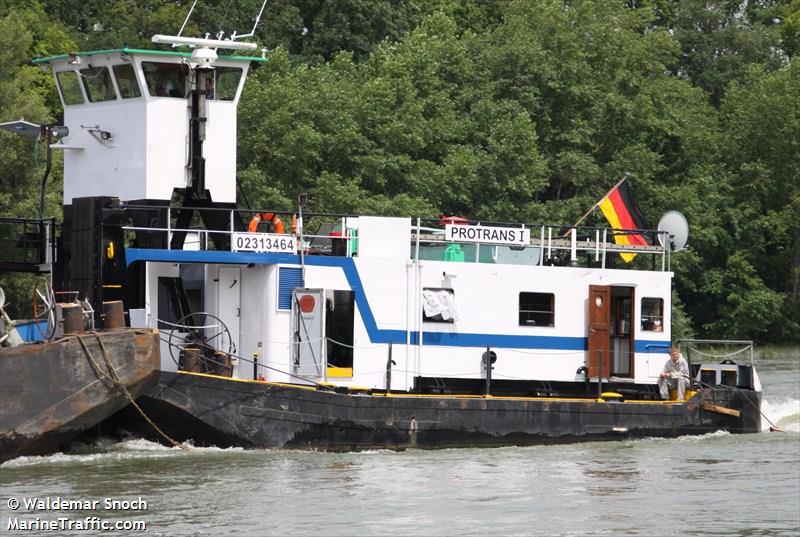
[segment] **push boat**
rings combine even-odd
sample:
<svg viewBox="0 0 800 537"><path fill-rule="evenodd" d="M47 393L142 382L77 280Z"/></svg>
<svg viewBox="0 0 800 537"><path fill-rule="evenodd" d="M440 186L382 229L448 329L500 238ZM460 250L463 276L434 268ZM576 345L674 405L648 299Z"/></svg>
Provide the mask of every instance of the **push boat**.
<svg viewBox="0 0 800 537"><path fill-rule="evenodd" d="M253 50L250 43L158 36L153 41L193 46L191 53L123 48L57 56L34 61L53 72L64 108L64 125L46 131L53 134L52 151L64 151L64 216L51 275L56 290L75 290L96 308L107 302L123 302L128 329L160 332L156 381L136 395L136 412L128 408L100 424L162 439L228 446L353 450L375 448L493 446L709 433L720 429L736 433L760 431L761 386L753 363L691 362L691 388L684 399L659 400L657 382L671 346L671 257L675 250L675 230L622 229L478 221L456 217L424 218L321 214L306 211L303 195L294 209L246 210L237 206L236 161L236 110L249 69L266 60L255 56L217 55L217 49ZM642 245L623 239L633 234L648 238ZM623 263L619 255L640 257L633 263Z"/></svg>

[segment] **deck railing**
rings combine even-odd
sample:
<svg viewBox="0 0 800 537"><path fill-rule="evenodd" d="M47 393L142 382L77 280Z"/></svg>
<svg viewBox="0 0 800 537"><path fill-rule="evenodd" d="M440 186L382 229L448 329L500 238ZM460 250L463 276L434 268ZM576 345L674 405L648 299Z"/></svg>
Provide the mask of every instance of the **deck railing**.
<svg viewBox="0 0 800 537"><path fill-rule="evenodd" d="M0 271L35 272L49 272L56 255L55 240L57 226L54 219L28 219L8 217L0 217Z"/></svg>
<svg viewBox="0 0 800 537"><path fill-rule="evenodd" d="M466 242L447 240L444 227L452 220L414 218L411 222L410 258L414 260L428 260L535 265L564 265L608 268L610 254L644 254L652 257L651 270L670 270L670 251L660 245L668 243L667 233L654 230L618 230L596 227L488 222L473 220L456 222L468 226L526 230L529 238L525 244L500 244L489 242ZM269 210L260 211L196 207L175 208L154 206L122 205L127 212L139 214L132 225L127 225L122 229L136 234L137 238L147 237L151 247L174 248L173 237L177 234L184 234L186 238L178 249L230 249L233 234L246 231L249 218L256 213L274 213L282 219L287 232L297 236L299 248L304 255L341 255L352 256L358 254L358 216L332 213L307 213L303 214ZM645 237L648 245L617 244L616 239L633 235ZM181 211L196 211L190 225L178 226ZM203 224L203 220L215 220L212 227ZM312 234L305 229L316 229Z"/></svg>

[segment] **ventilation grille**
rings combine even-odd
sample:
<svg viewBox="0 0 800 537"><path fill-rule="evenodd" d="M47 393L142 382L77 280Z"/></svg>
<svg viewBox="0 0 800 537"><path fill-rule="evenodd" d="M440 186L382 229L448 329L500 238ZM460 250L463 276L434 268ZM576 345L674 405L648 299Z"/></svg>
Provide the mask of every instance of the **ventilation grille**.
<svg viewBox="0 0 800 537"><path fill-rule="evenodd" d="M302 272L301 268L279 267L278 310L291 310L292 300L292 295L294 288L303 287Z"/></svg>

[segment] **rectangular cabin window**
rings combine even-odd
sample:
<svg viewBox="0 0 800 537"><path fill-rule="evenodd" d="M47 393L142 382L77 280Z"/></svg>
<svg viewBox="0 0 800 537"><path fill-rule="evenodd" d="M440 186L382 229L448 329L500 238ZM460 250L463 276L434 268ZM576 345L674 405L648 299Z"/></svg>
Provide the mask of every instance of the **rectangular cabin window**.
<svg viewBox="0 0 800 537"><path fill-rule="evenodd" d="M80 70L80 75L83 82L85 91L90 102L101 102L117 99L109 70L105 67L90 67Z"/></svg>
<svg viewBox="0 0 800 537"><path fill-rule="evenodd" d="M659 298L642 298L641 311L641 329L645 331L663 332L663 299Z"/></svg>
<svg viewBox="0 0 800 537"><path fill-rule="evenodd" d="M186 65L173 63L141 62L149 95L156 97L186 98L187 93L187 88L188 68Z"/></svg>
<svg viewBox="0 0 800 537"><path fill-rule="evenodd" d="M519 326L539 326L554 327L554 294L548 293L521 292L519 295Z"/></svg>
<svg viewBox="0 0 800 537"><path fill-rule="evenodd" d="M57 73L57 77L58 83L65 105L84 104L84 99L83 94L81 91L77 73L74 71L63 71Z"/></svg>
<svg viewBox="0 0 800 537"><path fill-rule="evenodd" d="M242 69L230 67L219 67L214 70L215 81L214 90L209 98L220 100L231 101L235 98L239 85L242 74Z"/></svg>
<svg viewBox="0 0 800 537"><path fill-rule="evenodd" d="M424 288L422 305L423 307L423 322L448 323L453 323L457 317L457 314L454 297L454 291L451 289L435 288Z"/></svg>
<svg viewBox="0 0 800 537"><path fill-rule="evenodd" d="M123 99L141 97L141 92L132 64L123 64L113 66L113 71L116 78L117 84L120 94Z"/></svg>

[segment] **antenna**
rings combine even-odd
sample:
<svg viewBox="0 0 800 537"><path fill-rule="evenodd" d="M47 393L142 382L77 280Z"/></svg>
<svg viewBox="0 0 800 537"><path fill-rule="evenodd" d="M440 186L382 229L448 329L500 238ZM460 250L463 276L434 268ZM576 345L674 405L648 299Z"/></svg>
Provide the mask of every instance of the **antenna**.
<svg viewBox="0 0 800 537"><path fill-rule="evenodd" d="M674 210L672 210L665 213L660 220L657 228L659 232L658 239L663 247L669 247L670 251L675 252L685 249L688 238L689 229L687 220L683 214ZM668 245L663 243L668 240Z"/></svg>
<svg viewBox="0 0 800 537"><path fill-rule="evenodd" d="M185 28L186 25L193 12L198 0L194 0L194 1L177 35L180 36Z"/></svg>
<svg viewBox="0 0 800 537"><path fill-rule="evenodd" d="M231 40L241 39L253 36L262 16L267 0L263 1L261 8L254 22L253 28L251 29L250 33L237 36L235 30L231 36Z"/></svg>
<svg viewBox="0 0 800 537"><path fill-rule="evenodd" d="M246 34L237 35L236 31L232 32L230 39L231 42L253 36L266 6L267 0L264 0L258 14L254 20L254 24L250 32ZM176 37L180 38L180 37L188 22L197 4L198 0L194 0L186 17ZM174 47L184 45L185 43L171 42L166 43L171 43ZM224 32L220 31L218 37L222 36ZM232 47L223 47L226 48L234 48ZM154 42L161 42L154 40Z"/></svg>

